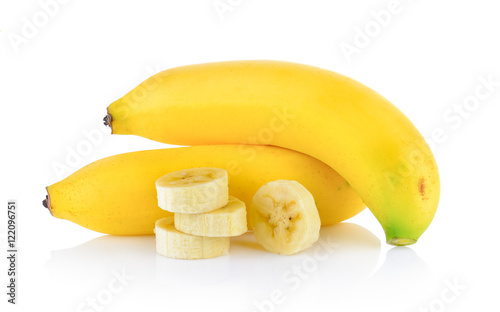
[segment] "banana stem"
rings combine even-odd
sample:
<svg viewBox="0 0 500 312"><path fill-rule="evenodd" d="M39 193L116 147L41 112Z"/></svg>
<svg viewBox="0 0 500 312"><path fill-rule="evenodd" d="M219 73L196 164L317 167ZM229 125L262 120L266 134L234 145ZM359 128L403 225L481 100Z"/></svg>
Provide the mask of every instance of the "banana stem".
<svg viewBox="0 0 500 312"><path fill-rule="evenodd" d="M43 206L48 209L52 216L51 205L50 198L48 194L47 194L45 199L42 202Z"/></svg>
<svg viewBox="0 0 500 312"><path fill-rule="evenodd" d="M46 195L46 199L44 199L42 203L44 207L48 209L49 208L48 199L49 201L48 196L48 195Z"/></svg>
<svg viewBox="0 0 500 312"><path fill-rule="evenodd" d="M106 126L107 126L111 127L112 117L109 113L103 118L104 124Z"/></svg>

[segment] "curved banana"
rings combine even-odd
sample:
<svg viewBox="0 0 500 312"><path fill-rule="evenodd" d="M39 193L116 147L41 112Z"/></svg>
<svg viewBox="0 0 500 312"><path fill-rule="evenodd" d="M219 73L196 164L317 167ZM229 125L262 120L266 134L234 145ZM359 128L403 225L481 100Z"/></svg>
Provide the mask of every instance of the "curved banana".
<svg viewBox="0 0 500 312"><path fill-rule="evenodd" d="M436 162L425 140L408 118L385 98L360 83L334 72L310 66L278 61L234 61L186 66L167 70L152 76L126 95L109 106L105 122L110 125L114 134L134 134L158 141L182 145L229 144L264 144L280 146L302 152L321 160L340 173L358 193L385 229L387 243L395 245L408 245L416 242L432 221L439 201L440 185Z"/></svg>
<svg viewBox="0 0 500 312"><path fill-rule="evenodd" d="M340 222L357 214L365 208L361 199L339 174L325 164L307 155L278 147L264 146L255 146L256 153L251 159L236 145L223 145L221 146L204 146L162 149L121 154L105 158L92 163L59 182L47 187L48 196L44 203L54 217L68 220L95 231L118 235L140 235L153 234L155 221L174 214L158 207L157 194L155 182L158 178L170 172L188 168L211 167L227 169L229 177L229 193L243 201L248 208L256 191L265 183L278 179L288 179L298 181L308 188L314 196L323 226Z"/></svg>

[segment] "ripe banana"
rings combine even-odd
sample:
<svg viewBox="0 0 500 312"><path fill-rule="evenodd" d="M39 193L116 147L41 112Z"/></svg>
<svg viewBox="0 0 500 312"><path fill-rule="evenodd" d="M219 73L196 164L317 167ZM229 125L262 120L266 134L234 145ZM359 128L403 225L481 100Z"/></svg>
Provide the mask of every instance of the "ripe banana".
<svg viewBox="0 0 500 312"><path fill-rule="evenodd" d="M158 206L163 209L172 212L187 213L202 213L211 211L225 206L228 202L228 177L226 169L214 168L190 168L169 173L159 178L156 183L158 202Z"/></svg>
<svg viewBox="0 0 500 312"><path fill-rule="evenodd" d="M230 237L211 237L195 236L178 231L174 226L174 217L172 216L155 221L156 249L159 254L170 258L183 259L205 259L212 258L227 254L230 246Z"/></svg>
<svg viewBox="0 0 500 312"><path fill-rule="evenodd" d="M228 204L226 206L210 212L197 214L179 213L174 213L174 224L176 229L182 232L194 235L213 237L228 237L241 235L247 231L246 205L238 199L232 196L229 196Z"/></svg>
<svg viewBox="0 0 500 312"><path fill-rule="evenodd" d="M432 221L439 201L440 185L437 166L431 151L422 136L408 118L385 98L358 82L334 72L306 65L275 61L232 61L179 67L160 72L142 83L123 97L110 105L105 120L115 134L134 134L158 141L181 145L236 144L259 144L280 146L305 153L322 161L340 173L358 193L385 229L387 243L395 245L408 245L416 242ZM253 149L242 147L241 151L253 156Z"/></svg>
<svg viewBox="0 0 500 312"><path fill-rule="evenodd" d="M156 220L172 215L172 213L158 208L155 180L167 173L192 167L211 167L227 169L229 177L229 193L245 202L248 210L254 193L265 183L279 179L297 180L310 190L314 195L323 226L340 222L357 214L366 207L356 193L339 174L323 163L307 155L278 147L264 146L249 146L242 150L241 146L231 145L174 148L126 153L105 158L92 163L59 182L47 187L48 196L44 203L54 217L68 220L95 231L118 235L152 235ZM255 154L251 158L244 152L253 147Z"/></svg>
<svg viewBox="0 0 500 312"><path fill-rule="evenodd" d="M287 255L291 255L301 251L311 246L319 239L319 233L321 225L320 217L316 208L313 196L306 188L296 181L278 180L267 183L259 189L253 198L249 215L249 220L257 241L267 250L274 253Z"/></svg>

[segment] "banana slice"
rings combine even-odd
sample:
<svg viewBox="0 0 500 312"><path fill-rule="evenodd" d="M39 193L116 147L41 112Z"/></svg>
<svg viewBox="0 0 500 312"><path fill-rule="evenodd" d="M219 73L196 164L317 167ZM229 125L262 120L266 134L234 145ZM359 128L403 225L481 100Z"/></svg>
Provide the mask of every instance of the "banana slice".
<svg viewBox="0 0 500 312"><path fill-rule="evenodd" d="M156 221L155 225L156 243L156 250L158 254L171 258L182 259L205 259L212 258L227 254L229 249L230 241L229 237L205 237L192 235L183 233L175 229L174 224L174 217L170 216Z"/></svg>
<svg viewBox="0 0 500 312"><path fill-rule="evenodd" d="M195 214L174 213L174 224L176 229L182 232L194 235L213 237L228 237L241 235L247 231L246 208L245 203L238 199L232 196L229 196L228 204L225 206L216 210L207 213Z"/></svg>
<svg viewBox="0 0 500 312"><path fill-rule="evenodd" d="M157 194L159 207L170 212L189 213L202 213L212 211L225 206L228 202L228 175L226 170L218 168L193 168L172 172L161 177L156 182Z"/></svg>
<svg viewBox="0 0 500 312"><path fill-rule="evenodd" d="M309 247L318 240L321 222L320 221L319 214L312 195L306 188L296 181L282 180L277 180L266 184L257 191L253 198L251 207L249 210L249 221L255 235L257 241L266 249L271 252L280 254L289 255L299 252Z"/></svg>

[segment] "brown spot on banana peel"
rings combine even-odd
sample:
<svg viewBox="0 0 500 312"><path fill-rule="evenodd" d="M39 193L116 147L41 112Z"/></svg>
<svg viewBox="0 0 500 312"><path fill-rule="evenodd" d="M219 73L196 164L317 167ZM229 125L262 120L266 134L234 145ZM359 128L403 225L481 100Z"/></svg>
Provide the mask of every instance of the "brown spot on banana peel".
<svg viewBox="0 0 500 312"><path fill-rule="evenodd" d="M419 181L419 191L421 195L423 200L429 199L425 196L425 187L426 187L425 183L425 179L423 178L422 177Z"/></svg>

